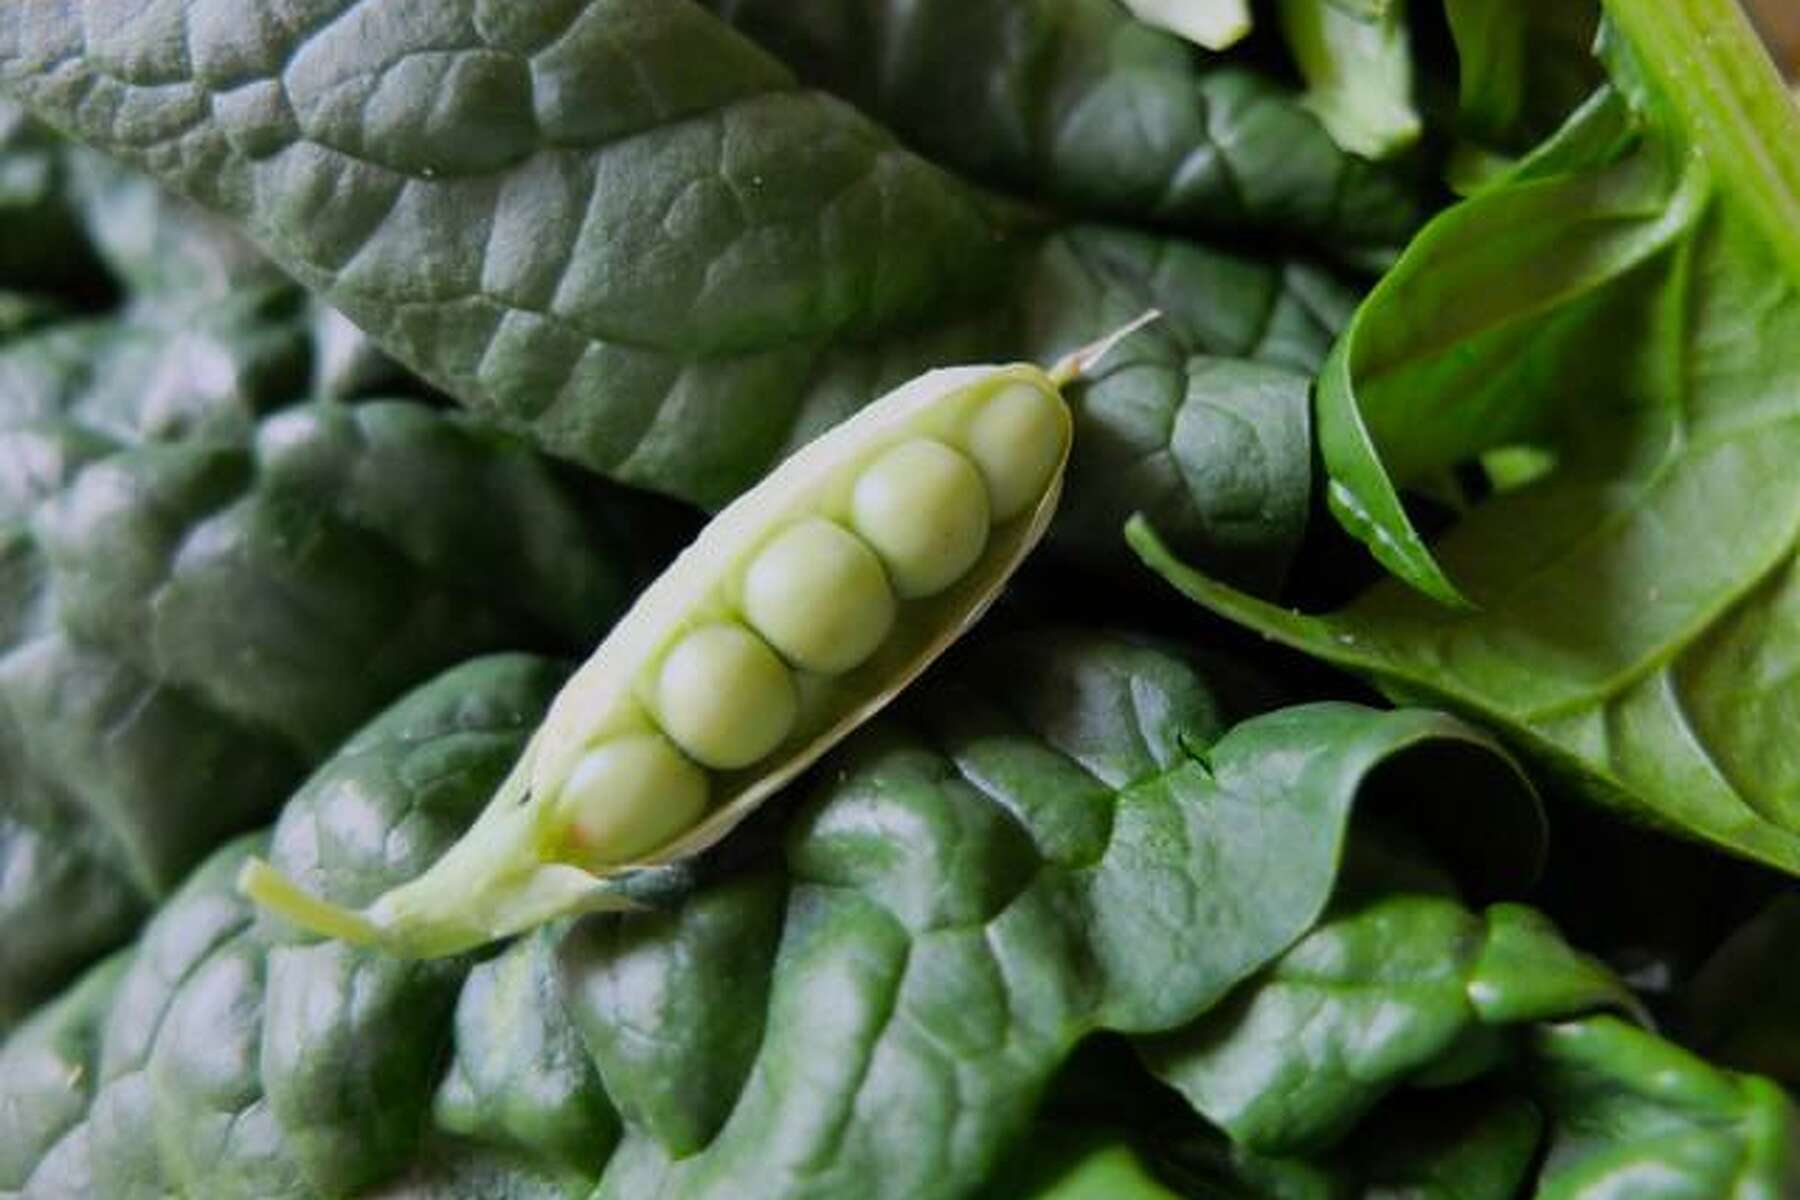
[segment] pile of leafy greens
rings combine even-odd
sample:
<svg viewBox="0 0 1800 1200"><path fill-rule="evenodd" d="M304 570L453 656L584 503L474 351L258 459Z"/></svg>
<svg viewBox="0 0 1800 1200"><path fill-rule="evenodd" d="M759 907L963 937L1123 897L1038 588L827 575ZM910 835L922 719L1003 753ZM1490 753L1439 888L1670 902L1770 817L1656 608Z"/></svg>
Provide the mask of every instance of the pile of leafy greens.
<svg viewBox="0 0 1800 1200"><path fill-rule="evenodd" d="M1800 115L1732 0L27 0L0 11L0 1198L596 1198L1737 1197L1800 1195L1800 490ZM236 867L260 854L309 888L356 905L424 869L484 806L570 668L702 521L802 442L926 367L1057 356L1153 306L1164 314L1072 390L1077 449L1050 543L966 644L716 850L685 866L646 910L554 924L482 953L423 963L302 936L234 892Z"/></svg>

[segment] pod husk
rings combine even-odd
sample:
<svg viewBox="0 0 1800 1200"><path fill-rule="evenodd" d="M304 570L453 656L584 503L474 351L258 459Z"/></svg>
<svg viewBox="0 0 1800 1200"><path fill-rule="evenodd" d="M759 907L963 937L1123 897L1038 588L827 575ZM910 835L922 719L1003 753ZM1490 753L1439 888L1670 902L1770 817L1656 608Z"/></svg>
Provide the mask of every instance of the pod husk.
<svg viewBox="0 0 1800 1200"><path fill-rule="evenodd" d="M451 954L574 913L633 907L628 879L704 852L907 687L983 615L1048 528L1058 505L1072 441L1072 420L1059 388L1092 358L1067 360L1051 374L1031 364L940 369L913 379L799 450L719 514L638 600L561 690L519 761L471 829L431 869L357 913L307 894L264 862L248 863L239 883L257 901L312 931L418 958ZM801 715L790 737L751 769L712 773L712 808L694 827L640 860L600 865L571 862L554 799L580 755L605 738L650 727L644 692L662 656L686 629L714 620L738 618L734 592L746 564L761 546L799 517L823 515L848 523L849 489L859 469L894 444L914 437L937 437L954 445L976 407L1001 388L1020 381L1056 397L1063 422L1062 455L1035 506L992 530L982 555L964 576L938 595L903 602L894 628L868 662L843 675L827 677L800 672Z"/></svg>

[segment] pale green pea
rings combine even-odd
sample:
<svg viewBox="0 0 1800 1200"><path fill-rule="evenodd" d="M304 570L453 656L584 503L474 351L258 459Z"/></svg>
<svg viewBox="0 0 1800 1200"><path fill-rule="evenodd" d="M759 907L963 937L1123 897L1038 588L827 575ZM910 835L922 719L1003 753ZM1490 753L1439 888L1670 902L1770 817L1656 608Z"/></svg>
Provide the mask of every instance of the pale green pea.
<svg viewBox="0 0 1800 1200"><path fill-rule="evenodd" d="M939 441L914 437L887 450L859 475L852 494L852 520L856 529L878 553L900 596L911 599L936 594L960 578L980 557L988 537L990 521L987 494L981 476L969 459Z"/></svg>
<svg viewBox="0 0 1800 1200"><path fill-rule="evenodd" d="M684 635L668 653L657 674L655 712L663 727L676 744L702 765L723 770L749 766L775 749L794 727L798 704L794 681L786 666L763 641L739 625L717 623L700 627Z"/></svg>
<svg viewBox="0 0 1800 1200"><path fill-rule="evenodd" d="M666 738L650 732L610 738L587 752L573 767L558 800L568 822L570 851L575 859L597 865L627 862L668 842L701 818L708 806L709 782L706 772L681 754Z"/></svg>
<svg viewBox="0 0 1800 1200"><path fill-rule="evenodd" d="M986 400L972 420L966 434L966 448L987 485L993 522L1000 523L1013 519L1035 504L1063 459L1065 422L1061 410L1063 402L1032 384L1011 383Z"/></svg>
<svg viewBox="0 0 1800 1200"><path fill-rule="evenodd" d="M837 675L859 665L872 655L893 626L897 606L878 557L852 533L825 519L814 517L797 522L759 551L744 575L742 605L748 622L789 661L806 670Z"/></svg>

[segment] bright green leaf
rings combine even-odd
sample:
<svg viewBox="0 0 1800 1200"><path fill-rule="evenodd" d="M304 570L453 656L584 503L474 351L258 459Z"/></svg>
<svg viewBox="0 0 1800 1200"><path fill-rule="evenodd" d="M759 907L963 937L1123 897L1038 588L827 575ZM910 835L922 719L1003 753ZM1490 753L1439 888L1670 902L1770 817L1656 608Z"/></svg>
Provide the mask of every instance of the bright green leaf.
<svg viewBox="0 0 1800 1200"><path fill-rule="evenodd" d="M1800 764L1789 729L1800 496L1788 466L1800 447L1792 381L1800 332L1800 122L1734 4L1683 0L1666 25L1634 1L1617 0L1610 58L1618 92L1601 96L1503 185L1486 190L1434 221L1358 313L1320 383L1319 424L1334 508L1407 583L1387 582L1333 615L1312 618L1257 604L1178 567L1139 529L1138 548L1190 595L1285 642L1371 676L1398 696L1432 699L1496 724L1546 770L1605 804L1792 871L1800 871ZM1406 517L1394 485L1498 446L1550 438L1558 468L1539 483L1493 497L1428 550Z"/></svg>

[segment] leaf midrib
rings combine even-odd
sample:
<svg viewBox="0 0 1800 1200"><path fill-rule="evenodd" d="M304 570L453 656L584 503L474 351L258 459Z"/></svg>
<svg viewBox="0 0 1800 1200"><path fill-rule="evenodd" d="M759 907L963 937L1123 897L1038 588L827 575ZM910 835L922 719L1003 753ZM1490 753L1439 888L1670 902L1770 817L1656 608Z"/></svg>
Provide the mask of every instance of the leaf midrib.
<svg viewBox="0 0 1800 1200"><path fill-rule="evenodd" d="M1677 99L1673 106L1688 140L1728 185L1726 190L1750 212L1790 277L1800 282L1800 106L1795 105L1761 40L1737 0L1603 0L1606 12L1625 34L1635 54L1664 93Z"/></svg>

